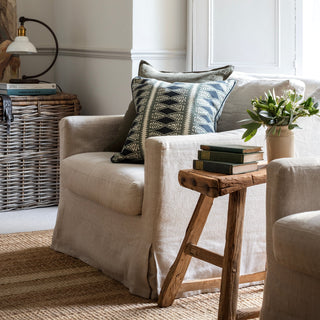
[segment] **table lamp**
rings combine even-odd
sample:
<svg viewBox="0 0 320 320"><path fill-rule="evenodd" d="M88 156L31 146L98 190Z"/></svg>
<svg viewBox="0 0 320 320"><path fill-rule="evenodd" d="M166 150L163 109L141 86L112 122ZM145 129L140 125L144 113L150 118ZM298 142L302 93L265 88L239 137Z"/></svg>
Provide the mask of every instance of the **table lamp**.
<svg viewBox="0 0 320 320"><path fill-rule="evenodd" d="M47 69L42 72L38 74L29 76L23 75L21 79L11 79L10 82L13 83L39 83L39 80L35 78L42 76L50 70L56 61L58 54L59 49L58 46L58 42L56 36L53 31L48 25L41 21L36 19L27 18L23 16L19 18L20 26L18 29L18 35L12 43L7 48L6 52L13 54L30 54L37 53L37 50L33 44L31 43L26 35L26 29L23 24L28 21L31 21L39 23L46 27L51 33L55 41L55 53L54 58L50 65Z"/></svg>

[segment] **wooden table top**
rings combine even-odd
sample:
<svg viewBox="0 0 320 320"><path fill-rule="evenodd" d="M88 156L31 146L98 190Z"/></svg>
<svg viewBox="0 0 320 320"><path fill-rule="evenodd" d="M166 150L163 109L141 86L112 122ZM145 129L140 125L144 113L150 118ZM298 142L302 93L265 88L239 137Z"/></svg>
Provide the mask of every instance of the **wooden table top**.
<svg viewBox="0 0 320 320"><path fill-rule="evenodd" d="M207 171L191 169L181 170L180 169L178 178L181 186L194 190L213 198L224 195L252 186L264 183L266 182L266 168L264 168L259 170L240 174L230 175L209 172Z"/></svg>

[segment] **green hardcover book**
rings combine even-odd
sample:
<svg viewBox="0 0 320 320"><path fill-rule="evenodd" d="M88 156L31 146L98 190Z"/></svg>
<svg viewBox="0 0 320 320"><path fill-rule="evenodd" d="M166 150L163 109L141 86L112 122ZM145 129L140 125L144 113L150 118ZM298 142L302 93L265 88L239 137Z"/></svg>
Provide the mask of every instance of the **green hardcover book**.
<svg viewBox="0 0 320 320"><path fill-rule="evenodd" d="M246 163L256 161L263 160L263 152L259 152L249 153L244 154L231 152L214 151L204 150L198 150L198 159L203 160L207 160L224 162L237 163Z"/></svg>
<svg viewBox="0 0 320 320"><path fill-rule="evenodd" d="M203 170L211 172L229 174L237 174L254 171L258 170L258 166L257 162L253 162L244 164L238 164L225 162L221 162L205 160L193 160L193 168L199 170Z"/></svg>
<svg viewBox="0 0 320 320"><path fill-rule="evenodd" d="M258 152L262 151L262 147L260 146L256 146L238 145L200 145L200 149L205 150L216 151L231 152L243 154L248 153Z"/></svg>

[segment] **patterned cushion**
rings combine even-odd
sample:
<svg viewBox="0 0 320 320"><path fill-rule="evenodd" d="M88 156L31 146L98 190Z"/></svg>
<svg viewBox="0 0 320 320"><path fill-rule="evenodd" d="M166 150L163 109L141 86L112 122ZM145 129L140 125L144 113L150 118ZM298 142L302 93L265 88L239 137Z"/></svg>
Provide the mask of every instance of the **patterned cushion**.
<svg viewBox="0 0 320 320"><path fill-rule="evenodd" d="M147 78L137 77L132 80L132 89L133 99L136 107L137 115L133 122L121 152L113 155L112 162L128 162L143 163L144 159L144 153L145 139L152 136L175 135L202 134L211 132L215 132L216 123L221 114L224 103L227 97L235 84L235 80L217 81L213 81L202 83L189 83L177 82L171 83Z"/></svg>
<svg viewBox="0 0 320 320"><path fill-rule="evenodd" d="M149 78L170 82L190 82L194 83L212 81L225 80L233 73L234 67L230 65L226 65L226 66L204 71L182 72L177 72L159 71L149 63L143 60L141 60L139 65L138 74L140 77ZM109 146L110 150L117 151L121 150L136 114L135 106L132 100L131 101L122 121L119 128L118 134L113 143Z"/></svg>
<svg viewBox="0 0 320 320"><path fill-rule="evenodd" d="M149 63L141 59L139 66L138 74L140 77L149 78L170 82L190 82L195 83L211 81L216 81L225 80L233 73L234 67L231 65L227 65L225 66L204 71L180 72L176 72L160 71L155 68Z"/></svg>

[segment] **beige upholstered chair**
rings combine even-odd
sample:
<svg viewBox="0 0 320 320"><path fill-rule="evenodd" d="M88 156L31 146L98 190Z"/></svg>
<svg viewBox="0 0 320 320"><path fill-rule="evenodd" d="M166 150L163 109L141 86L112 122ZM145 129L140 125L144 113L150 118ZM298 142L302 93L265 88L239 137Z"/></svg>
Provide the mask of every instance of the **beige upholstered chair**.
<svg viewBox="0 0 320 320"><path fill-rule="evenodd" d="M245 114L252 97L262 95L267 84L272 87L281 85L286 88L295 82L280 79L270 80L257 76L236 74L237 86L226 102L217 133L182 136L170 136L154 137L146 139L144 164L113 163L109 160L116 150L111 146L123 120L123 116L78 116L64 118L60 123L61 184L59 210L52 245L54 249L76 257L100 269L108 275L122 282L133 293L141 296L156 298L169 269L177 254L198 198L198 193L180 186L178 182L178 170L192 168L192 160L197 158L197 154L200 144L243 144L242 135L245 129L239 129L239 116ZM244 226L242 249L241 274L259 272L265 270L265 184L248 188ZM198 245L223 255L228 202L228 195L215 199L212 209ZM303 130L296 130L296 156L316 154L320 155L320 140L313 140L314 132L319 129L320 118L314 119L310 118L303 126ZM193 259L184 279L200 279L221 276L221 268ZM320 81L304 80L301 86L309 97L320 86ZM265 133L263 129L249 142L253 145L265 145Z"/></svg>
<svg viewBox="0 0 320 320"><path fill-rule="evenodd" d="M265 284L262 313L260 319L267 320L311 320L320 319L320 157L316 158L282 159L270 162L267 172L267 276Z"/></svg>

